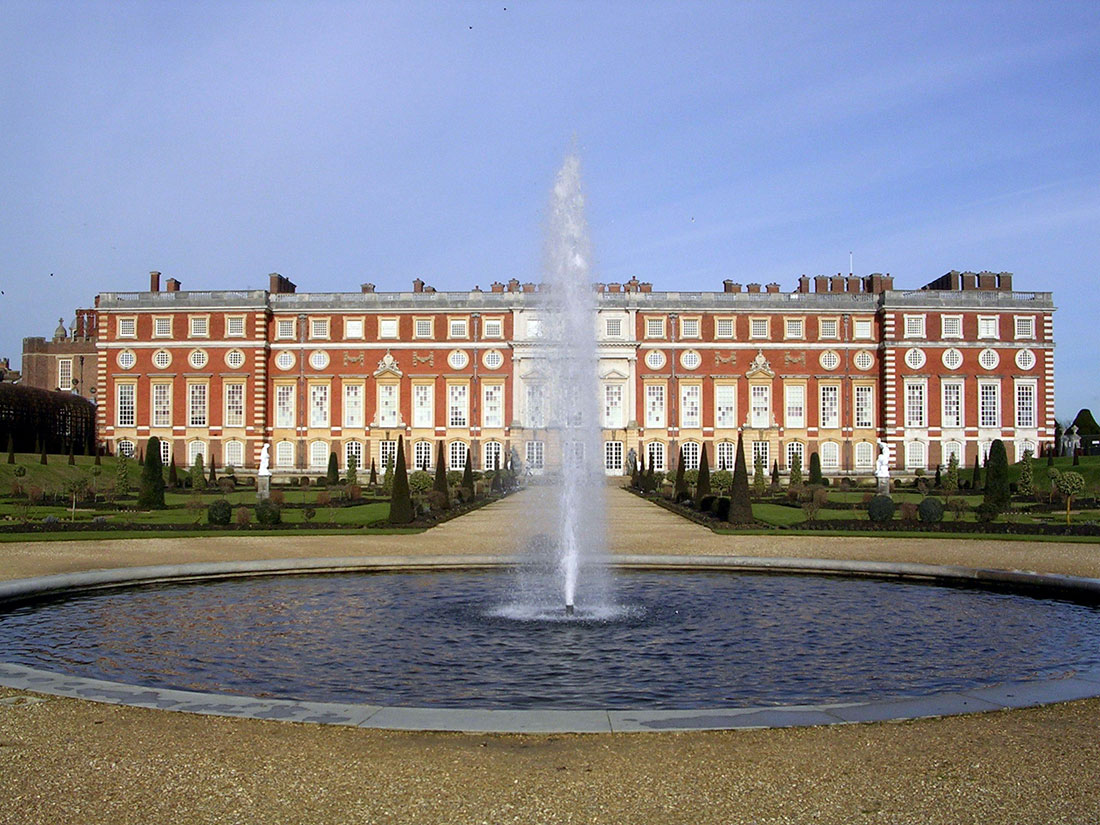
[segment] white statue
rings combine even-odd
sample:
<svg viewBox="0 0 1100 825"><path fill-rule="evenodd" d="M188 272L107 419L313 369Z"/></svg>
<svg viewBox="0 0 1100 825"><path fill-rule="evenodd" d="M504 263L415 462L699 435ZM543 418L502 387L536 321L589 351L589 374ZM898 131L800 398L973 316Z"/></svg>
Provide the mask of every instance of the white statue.
<svg viewBox="0 0 1100 825"><path fill-rule="evenodd" d="M258 476L268 477L272 475L269 465L269 445L266 443L262 445L259 465Z"/></svg>
<svg viewBox="0 0 1100 825"><path fill-rule="evenodd" d="M889 448L885 442L879 441L878 444L880 453L876 461L874 474L878 480L878 489L879 493L888 494L890 483L890 465Z"/></svg>

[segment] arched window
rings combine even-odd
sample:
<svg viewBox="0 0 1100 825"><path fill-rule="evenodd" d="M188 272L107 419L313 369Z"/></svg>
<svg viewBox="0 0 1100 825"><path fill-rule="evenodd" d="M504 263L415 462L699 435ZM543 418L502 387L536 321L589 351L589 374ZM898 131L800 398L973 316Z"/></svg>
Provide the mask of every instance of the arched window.
<svg viewBox="0 0 1100 825"><path fill-rule="evenodd" d="M117 454L120 455L130 457L132 458L135 454L135 443L129 440L122 440L117 443Z"/></svg>
<svg viewBox="0 0 1100 825"><path fill-rule="evenodd" d="M856 444L855 449L855 464L857 468L865 468L872 467L875 462L875 453L874 444L864 441Z"/></svg>
<svg viewBox="0 0 1100 825"><path fill-rule="evenodd" d="M1036 447L1035 442L1028 440L1022 440L1016 444L1016 461L1022 461L1025 455L1025 452L1030 451L1032 457L1035 457L1036 451Z"/></svg>
<svg viewBox="0 0 1100 825"><path fill-rule="evenodd" d="M525 447L525 459L526 469L533 471L541 471L544 467L544 442L539 440L526 442Z"/></svg>
<svg viewBox="0 0 1100 825"><path fill-rule="evenodd" d="M310 443L309 462L310 469L315 470L323 470L327 468L330 451L328 442L321 440L316 440Z"/></svg>
<svg viewBox="0 0 1100 825"><path fill-rule="evenodd" d="M287 441L282 441L277 443L275 453L275 462L277 467L284 468L292 468L294 465L294 455L295 451L293 442Z"/></svg>
<svg viewBox="0 0 1100 825"><path fill-rule="evenodd" d="M963 463L963 447L961 443L956 441L948 441L943 444L943 462L945 466L949 464L952 456L954 456L958 465L961 466Z"/></svg>
<svg viewBox="0 0 1100 825"><path fill-rule="evenodd" d="M465 466L468 450L468 445L462 441L456 440L449 443L449 469L452 470L462 471Z"/></svg>
<svg viewBox="0 0 1100 825"><path fill-rule="evenodd" d="M664 472L666 468L665 451L665 444L656 440L647 444L647 469L651 468L656 472Z"/></svg>
<svg viewBox="0 0 1100 825"><path fill-rule="evenodd" d="M239 467L243 466L244 460L244 443L234 440L225 443L224 448L224 465L227 467ZM162 446L166 443L162 441Z"/></svg>
<svg viewBox="0 0 1100 825"><path fill-rule="evenodd" d="M684 470L698 470L700 459L700 443L691 441L683 443Z"/></svg>
<svg viewBox="0 0 1100 825"><path fill-rule="evenodd" d="M160 439L159 441L162 464L167 467L170 463L171 459L172 445L168 439Z"/></svg>
<svg viewBox="0 0 1100 825"><path fill-rule="evenodd" d="M419 441L414 444L414 469L427 470L431 468L433 463L433 452L431 442L425 441Z"/></svg>
<svg viewBox="0 0 1100 825"><path fill-rule="evenodd" d="M483 469L487 471L494 471L499 468L502 468L502 443L491 441L483 444Z"/></svg>
<svg viewBox="0 0 1100 825"><path fill-rule="evenodd" d="M188 446L188 465L193 466L197 457L201 454L205 465L207 456L206 444L202 441L196 440L190 442Z"/></svg>
<svg viewBox="0 0 1100 825"><path fill-rule="evenodd" d="M786 466L788 470L793 466L795 456L797 456L801 470L805 473L807 469L805 459L805 448L804 444L798 441L790 441L786 446Z"/></svg>
<svg viewBox="0 0 1100 825"><path fill-rule="evenodd" d="M839 469L839 446L836 442L826 441L821 444L819 449L822 469Z"/></svg>
<svg viewBox="0 0 1100 825"><path fill-rule="evenodd" d="M735 463L735 442L725 441L716 444L716 469L732 471Z"/></svg>
<svg viewBox="0 0 1100 825"><path fill-rule="evenodd" d="M353 466L358 470L363 469L363 446L362 442L352 440L345 443L345 468L350 468Z"/></svg>
<svg viewBox="0 0 1100 825"><path fill-rule="evenodd" d="M917 441L906 442L906 458L905 465L907 469L924 468L927 466L927 452L925 442Z"/></svg>

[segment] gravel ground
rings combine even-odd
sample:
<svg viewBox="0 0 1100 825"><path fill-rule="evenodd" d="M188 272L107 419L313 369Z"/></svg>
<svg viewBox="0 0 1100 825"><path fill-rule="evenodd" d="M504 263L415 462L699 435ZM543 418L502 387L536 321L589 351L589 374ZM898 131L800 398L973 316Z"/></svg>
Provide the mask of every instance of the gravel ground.
<svg viewBox="0 0 1100 825"><path fill-rule="evenodd" d="M910 722L762 731L550 736L415 734L199 716L89 703L0 689L0 823L141 823L746 823L1100 823L1100 699L1032 709ZM513 552L538 525L529 523L530 505L539 492L530 491L417 536L295 538L239 538L0 544L1 579L73 570L188 561L373 554ZM1100 546L975 540L721 537L618 490L610 490L609 544L614 552L702 553L902 560L1100 576Z"/></svg>

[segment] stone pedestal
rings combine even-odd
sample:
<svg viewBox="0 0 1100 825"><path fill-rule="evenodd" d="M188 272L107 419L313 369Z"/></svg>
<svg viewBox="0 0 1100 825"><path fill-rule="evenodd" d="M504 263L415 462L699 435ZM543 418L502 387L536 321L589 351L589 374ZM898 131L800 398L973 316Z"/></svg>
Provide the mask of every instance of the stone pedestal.
<svg viewBox="0 0 1100 825"><path fill-rule="evenodd" d="M890 491L890 477L877 477L877 493L883 495L889 495Z"/></svg>
<svg viewBox="0 0 1100 825"><path fill-rule="evenodd" d="M258 500L267 500L270 496L270 476L257 476L257 496Z"/></svg>

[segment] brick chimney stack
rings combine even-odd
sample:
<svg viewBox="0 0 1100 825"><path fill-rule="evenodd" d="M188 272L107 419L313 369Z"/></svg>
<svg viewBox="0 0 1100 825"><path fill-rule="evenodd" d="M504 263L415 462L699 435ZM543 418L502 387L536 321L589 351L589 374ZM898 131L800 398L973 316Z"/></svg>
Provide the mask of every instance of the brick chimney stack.
<svg viewBox="0 0 1100 825"><path fill-rule="evenodd" d="M161 273L158 271L150 271L150 292L160 292L160 283Z"/></svg>
<svg viewBox="0 0 1100 825"><path fill-rule="evenodd" d="M376 288L375 284L369 282L361 284L361 292L365 294L369 294L374 293Z"/></svg>
<svg viewBox="0 0 1100 825"><path fill-rule="evenodd" d="M181 282L174 278L168 278L166 282L166 292L179 292L181 289Z"/></svg>

